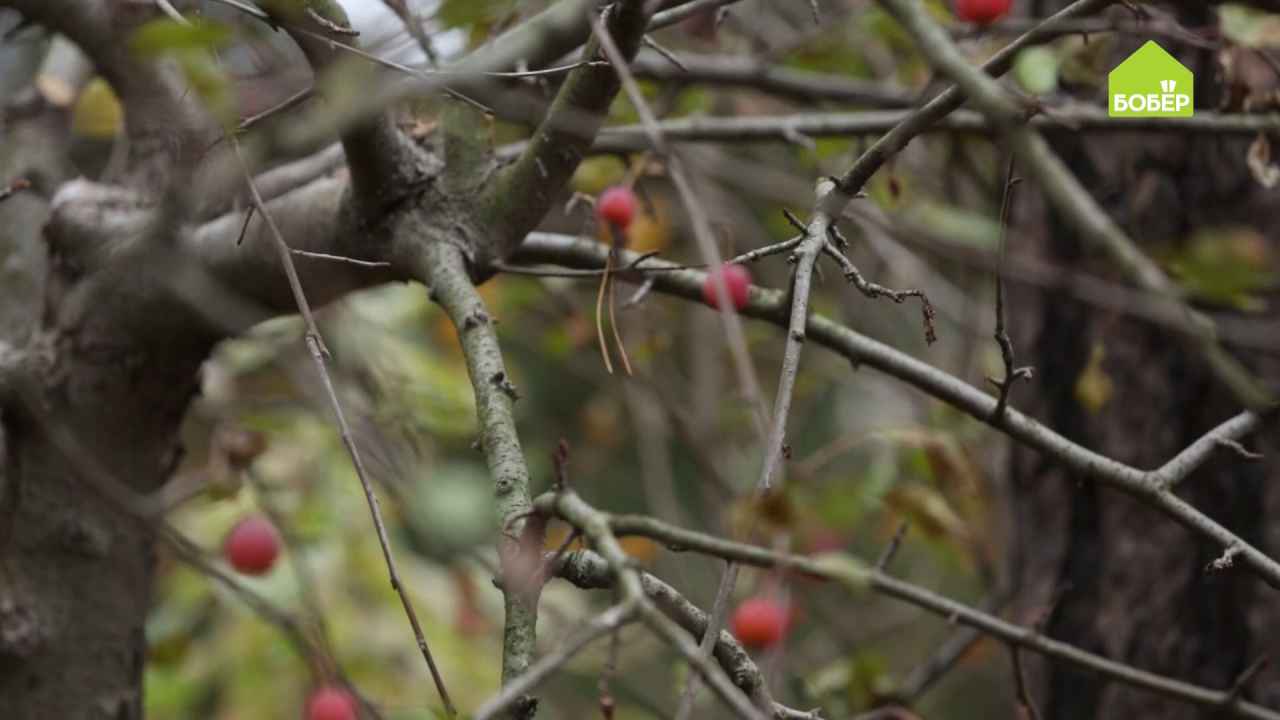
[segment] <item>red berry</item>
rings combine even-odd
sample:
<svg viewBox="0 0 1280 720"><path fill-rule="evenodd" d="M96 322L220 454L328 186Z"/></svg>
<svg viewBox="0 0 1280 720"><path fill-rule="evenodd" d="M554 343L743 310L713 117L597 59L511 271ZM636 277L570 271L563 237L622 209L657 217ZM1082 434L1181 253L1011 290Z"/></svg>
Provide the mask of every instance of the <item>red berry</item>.
<svg viewBox="0 0 1280 720"><path fill-rule="evenodd" d="M357 720L357 704L354 697L345 689L329 686L319 688L312 693L307 703L307 720Z"/></svg>
<svg viewBox="0 0 1280 720"><path fill-rule="evenodd" d="M749 271L740 264L725 264L720 269L707 274L702 286L702 295L705 303L713 308L719 309L719 299L716 281L716 277L722 277L733 305L739 311L746 307L749 301L749 290L751 279Z"/></svg>
<svg viewBox="0 0 1280 720"><path fill-rule="evenodd" d="M614 186L608 188L599 196L596 207L599 218L608 223L621 229L627 228L631 223L635 215L637 203L636 196L630 188L623 186Z"/></svg>
<svg viewBox="0 0 1280 720"><path fill-rule="evenodd" d="M767 648L777 644L784 636L790 623L790 613L786 607L776 601L762 597L755 597L747 600L738 606L732 617L731 624L733 635L746 647L760 649Z"/></svg>
<svg viewBox="0 0 1280 720"><path fill-rule="evenodd" d="M242 520L229 532L224 543L224 555L227 560L236 570L249 575L263 575L271 569L279 553L281 541L278 531L266 518L254 515Z"/></svg>
<svg viewBox="0 0 1280 720"><path fill-rule="evenodd" d="M988 24L1000 19L1009 12L1011 5L1011 0L956 0L955 9L957 17L963 21L981 24Z"/></svg>

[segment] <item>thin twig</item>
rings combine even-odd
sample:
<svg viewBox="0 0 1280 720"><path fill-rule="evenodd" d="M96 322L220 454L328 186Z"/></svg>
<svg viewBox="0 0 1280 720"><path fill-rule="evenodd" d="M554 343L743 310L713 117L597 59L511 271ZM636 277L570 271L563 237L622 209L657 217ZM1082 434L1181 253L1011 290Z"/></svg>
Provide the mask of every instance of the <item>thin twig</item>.
<svg viewBox="0 0 1280 720"><path fill-rule="evenodd" d="M201 548L173 527L162 523L158 535L173 551L179 561L224 587L262 619L274 626L284 635L299 655L313 665L319 662L338 680L353 692L366 714L373 720L379 720L381 714L371 700L354 685L334 656L326 638L322 637L319 643L308 635L295 617L217 566L206 558Z"/></svg>
<svg viewBox="0 0 1280 720"><path fill-rule="evenodd" d="M1017 645L1010 645L1009 650L1015 689L1015 696L1023 716L1027 720L1042 720L1042 715L1030 694L1025 676L1020 650Z"/></svg>
<svg viewBox="0 0 1280 720"><path fill-rule="evenodd" d="M1280 712L1236 699L1232 705L1224 706L1231 690L1214 690L1150 672L1096 654L1048 637L1033 629L1007 621L860 563L851 556L816 558L785 553L733 541L696 531L677 527L647 516L613 515L599 511L575 495L569 500L562 494L547 494L535 500L534 507L585 528L595 537L643 536L663 543L668 546L763 568L788 567L837 583L855 592L867 589L925 610L951 622L969 626L1018 648L1030 650L1094 672L1108 678L1170 698L1217 710L1224 710L1239 717L1280 720ZM620 559L609 561L616 566L625 563L625 554L619 549Z"/></svg>
<svg viewBox="0 0 1280 720"><path fill-rule="evenodd" d="M1269 655L1263 655L1248 666L1237 677L1223 702L1224 707L1229 707L1233 705L1242 697L1250 682L1264 669L1271 663Z"/></svg>
<svg viewBox="0 0 1280 720"><path fill-rule="evenodd" d="M634 620L635 608L633 603L625 601L611 607L588 622L564 641L562 645L554 651L543 656L518 677L504 685L499 693L481 705L474 714L474 720L489 720L516 703L524 696L533 690L550 675L563 666L594 640L615 632L624 625Z"/></svg>
<svg viewBox="0 0 1280 720"><path fill-rule="evenodd" d="M697 199L687 178L680 157L670 152L658 127L657 121L629 70L625 59L597 17L592 17L592 30L606 56L613 65L624 90L640 118L654 150L667 157L668 172L691 218L703 260L712 266L718 266L721 259L702 205ZM740 321L731 309L733 305L722 273L716 273L714 284L722 321L729 339L729 345L740 382L756 413L757 428L763 436L767 421L761 393L749 355ZM701 662L705 662L725 621L728 603L737 578L737 567L730 562L723 574L712 609L707 631L701 640L697 653ZM676 715L676 720L685 720L691 710L698 687L697 675L690 678Z"/></svg>
<svg viewBox="0 0 1280 720"><path fill-rule="evenodd" d="M1206 461L1219 438L1236 439L1260 427L1263 418L1248 410L1223 423L1158 470L1146 470L1116 461L1073 442L1018 411L1008 408L998 429L1016 441L1080 475L1123 490L1221 548L1239 546L1238 555L1257 576L1273 587L1280 588L1280 562L1184 501L1167 487L1170 477L1179 480ZM823 316L810 316L807 329L811 339L853 362L882 371L985 423L996 403L992 396L953 376ZM525 261L561 263L573 267L600 267L606 251L596 243L569 236L533 232L523 243L519 257ZM657 291L692 299L699 298L706 274L695 269L653 275ZM776 325L784 324L779 312L785 301L782 292L759 289L750 299L742 314ZM633 259L635 253L623 253L623 259ZM656 268L670 265L654 259Z"/></svg>
<svg viewBox="0 0 1280 720"><path fill-rule="evenodd" d="M314 97L315 93L315 86L308 86L297 91L277 104L241 120L236 127L237 132L244 132L271 117L289 110Z"/></svg>
<svg viewBox="0 0 1280 720"><path fill-rule="evenodd" d="M987 379L999 389L997 404L992 414L991 423L997 423L1001 419L1008 402L1008 398L1014 383L1019 380L1030 380L1033 376L1033 369L1029 367L1016 367L1014 348L1006 329L1005 290L1003 279L1003 267L1007 253L1007 237L1009 232L1013 190L1018 181L1014 174L1014 157L1011 152L1008 162L1003 188L999 222L998 263L995 275L996 285L994 337L1000 349L1004 367L1004 376L1002 380Z"/></svg>
<svg viewBox="0 0 1280 720"><path fill-rule="evenodd" d="M642 37L642 43L652 49L661 57L680 70L687 72L687 68L677 55L672 51L659 43L650 35L647 34Z"/></svg>
<svg viewBox="0 0 1280 720"><path fill-rule="evenodd" d="M338 255L290 248L290 252L295 255L308 258L343 263L362 267L377 268L389 267L392 263L385 261L376 261L364 260Z"/></svg>
<svg viewBox="0 0 1280 720"><path fill-rule="evenodd" d="M456 717L456 711L429 647L415 611L399 577L379 502L353 436L326 365L327 352L301 283L290 249L273 217L266 207L234 134L227 135L243 172L253 205L267 224L301 316L307 329L304 336L305 343L313 362L334 415L342 442L351 458L352 464L365 496L388 572L391 585L399 597L419 648L427 665L448 717Z"/></svg>
<svg viewBox="0 0 1280 720"><path fill-rule="evenodd" d="M841 237L833 224L828 229L828 233L832 240L823 244L821 249L824 254L830 257L839 265L846 280L850 282L866 297L870 299L885 297L900 305L909 297L914 297L920 300L922 321L926 343L930 345L937 341L935 322L936 314L933 306L925 292L918 289L895 290L867 280L853 263L838 247Z"/></svg>
<svg viewBox="0 0 1280 720"><path fill-rule="evenodd" d="M889 564L893 559L900 547L902 542L910 528L910 521L902 521L892 537L889 543L882 552L875 565L876 569L883 571L887 569Z"/></svg>

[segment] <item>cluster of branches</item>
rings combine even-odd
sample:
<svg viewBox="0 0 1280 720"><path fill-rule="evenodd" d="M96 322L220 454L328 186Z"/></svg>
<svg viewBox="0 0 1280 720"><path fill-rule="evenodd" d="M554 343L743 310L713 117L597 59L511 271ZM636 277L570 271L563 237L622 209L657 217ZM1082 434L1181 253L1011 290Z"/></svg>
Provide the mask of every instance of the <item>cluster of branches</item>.
<svg viewBox="0 0 1280 720"><path fill-rule="evenodd" d="M746 262L786 252L795 266L785 291L753 288L741 316L733 312L720 280L721 316L741 387L754 406L762 444L758 493L782 485L788 419L803 350L809 340L958 408L1081 475L1120 489L1221 547L1224 563L1239 563L1272 586L1280 587L1280 563L1176 496L1176 486L1215 452L1267 423L1275 398L1219 344L1212 321L1187 305L1169 278L1098 205L1043 139L1053 129L1105 130L1114 124L1091 110L1043 113L998 82L1019 50L1079 29L1113 0L1081 0L1033 25L978 68L916 0L879 0L950 87L917 108L903 94L836 80L689 59L672 70L648 52L632 64L649 31L735 0L675 2L564 0L454 63L425 70L388 63L360 51L338 0L263 0L258 6L220 0L292 36L321 80L349 57L382 64L388 73L360 107L304 106L294 97L276 112L290 121L227 135L194 100L172 66L130 53L118 39L158 13L187 18L162 0L147 12L123 12L111 0L5 0L0 3L76 42L123 100L129 167L114 184L80 179L57 187L46 232L68 279L84 288L77 305L94 307L141 346L172 343L173 326L138 319L179 302L223 339L268 316L298 311L306 321L305 343L368 501L390 574L445 706L453 712L444 683L449 668L437 668L397 573L373 478L365 468L327 369L328 353L309 307L390 279L423 282L458 330L474 395L500 526L498 580L505 597L503 689L475 715L533 716L533 690L586 644L638 619L678 652L720 700L742 718L816 718L819 714L774 703L752 658L721 628L738 565L802 570L862 592L876 592L966 624L1018 649L1045 654L1134 686L1248 718L1280 718L1280 713L1239 699L1239 689L1210 689L1160 676L1090 653L919 588L848 557L816 559L778 553L677 528L652 518L608 514L586 503L562 477L552 492L535 500L512 409L519 395L510 381L491 315L474 285L498 272L543 263L592 273L606 266L609 249L577 238L533 232L588 152L645 150L661 160L687 211L702 261L715 268L723 259L682 157L681 141L800 140L821 134L876 134L880 137L840 176L817 180L807 218L792 218L797 238L731 261ZM999 316L1006 369L996 397L809 309L814 267L829 259L866 298L919 302L932 339L932 307L921 291L889 289L865 278L849 258L837 223L872 176L919 134L936 129L984 132L1007 146L1026 184L1037 188L1087 242L1101 249L1149 299L1245 409L1157 469L1134 468L1081 447L1011 407L1010 389L1027 372L1017 367ZM635 74L681 81L746 85L783 94L881 105L884 111L799 117L658 121L636 86ZM630 533L730 561L714 605L704 613L662 580L633 568L616 540ZM555 575L584 588L616 587L620 600L547 655L536 657L536 618L541 585ZM27 347L0 347L0 402L38 416L41 405L22 390L50 370L50 354L38 334ZM622 251L620 277L685 300L699 299L703 271ZM742 316L778 325L785 343L775 398L767 407L743 340ZM436 145L418 144L392 121L396 101L430 94L446 96ZM1276 129L1274 116L1203 115L1143 123L1144 131L1250 133ZM530 142L499 150L484 129L492 113L536 120ZM551 517L567 522L588 539L593 550L542 556L542 535ZM87 465L93 486L138 515L155 518L166 504L131 492ZM505 89L514 78L562 75L562 83L548 107ZM605 112L621 89L642 118L638 127L601 130ZM336 132L342 145L255 175L266 159L310 147ZM313 654L315 643L260 599L251 601ZM430 41L404 7L396 6L431 58ZM584 42L579 61L553 65ZM692 682L681 705L687 717L697 684ZM122 267L135 273L131 288L122 291ZM232 209L235 195L249 198L247 209Z"/></svg>

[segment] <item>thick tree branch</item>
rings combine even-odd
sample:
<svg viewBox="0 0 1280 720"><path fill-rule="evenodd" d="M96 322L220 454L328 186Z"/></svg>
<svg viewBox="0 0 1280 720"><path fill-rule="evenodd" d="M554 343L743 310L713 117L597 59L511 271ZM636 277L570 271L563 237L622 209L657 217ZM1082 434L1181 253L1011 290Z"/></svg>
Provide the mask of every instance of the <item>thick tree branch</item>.
<svg viewBox="0 0 1280 720"><path fill-rule="evenodd" d="M499 545L504 583L505 617L502 677L504 686L528 671L536 650L537 605L540 586L536 583L516 582L522 576L519 545L506 537L507 532L519 533L519 528L530 509L529 474L516 428L513 406L517 393L505 366L493 321L472 282L464 255L458 247L446 241L436 241L425 246L414 260L415 274L427 283L432 297L447 313L458 333L474 393L480 428L480 444L493 480L497 520L503 532ZM512 717L530 718L536 710L536 700L526 695L513 709Z"/></svg>
<svg viewBox="0 0 1280 720"><path fill-rule="evenodd" d="M370 221L378 219L384 210L412 189L422 178L421 151L394 125L390 113L379 111L347 126L340 133L352 179L352 188L358 211ZM346 58L337 43L345 44L351 40L349 19L338 0L262 0L262 4L272 19L280 23L304 52L321 84L325 81L325 75L339 69Z"/></svg>
<svg viewBox="0 0 1280 720"><path fill-rule="evenodd" d="M235 211L178 232L175 251L245 299L259 306L260 312L289 313L297 310L267 224L255 213L246 226L246 211ZM88 271L129 256L146 252L145 233L157 216L154 206L135 193L81 179L62 185L53 200L49 236L56 239L59 251ZM351 229L342 212L342 199L350 184L345 177L320 178L265 204L291 249L370 260L364 233ZM351 291L400 278L387 269L364 267L304 257L296 263L310 300L321 305ZM258 313L238 319L220 328L226 334L233 334L266 317Z"/></svg>
<svg viewBox="0 0 1280 720"><path fill-rule="evenodd" d="M895 377L1001 431L1083 477L1096 479L1130 494L1222 548L1237 548L1239 557L1268 584L1280 589L1280 563L1172 494L1154 478L1155 471L1145 471L1113 460L1068 440L1037 421L1010 408L997 419L992 418L997 399L948 374L820 315L809 315L806 337L861 365L872 367ZM603 266L606 250L595 243L567 236L533 233L522 246L516 260L557 263L571 267L594 268ZM646 265L664 271L653 273L654 289L696 301L701 298L702 270L684 269L658 259L649 259ZM742 313L781 326L780 312L787 299L784 293L753 287L749 304ZM637 255L624 251L623 262L633 262Z"/></svg>
<svg viewBox="0 0 1280 720"><path fill-rule="evenodd" d="M641 575L619 543L607 521L607 517L587 504L572 490L562 488L558 491L541 497L538 510L542 514L559 516L581 530L615 575L617 584L625 600L633 603L642 620L660 637L677 650L711 688L714 693L740 717L752 720L767 720L766 716L725 673L716 663L710 661L681 627L657 609L646 594Z"/></svg>
<svg viewBox="0 0 1280 720"><path fill-rule="evenodd" d="M12 7L28 19L65 35L84 51L121 100L129 142L131 184L155 191L166 188L176 173L189 172L201 158L217 131L216 125L174 67L168 64L139 56L127 41L132 32L149 20L160 17L160 10L150 4L129 8L129 12L122 12L118 3L107 0L0 0L0 6Z"/></svg>
<svg viewBox="0 0 1280 720"><path fill-rule="evenodd" d="M499 239L493 259L504 259L528 232L540 222L590 147L612 101L621 86L614 68L592 64L573 70L560 89L545 118L521 155L485 192L480 201ZM610 34L627 60L635 55L645 28L644 0L626 0L613 5L605 20ZM584 49L582 59L586 61L604 58L594 40Z"/></svg>
<svg viewBox="0 0 1280 720"><path fill-rule="evenodd" d="M811 713L796 710L773 702L763 675L749 653L729 632L722 630L718 635L714 644L714 657L733 682L760 707L773 707L774 718L814 718ZM646 572L640 572L640 580L644 591L659 610L678 624L693 637L700 638L705 635L709 620L709 614L696 606L674 588L659 578ZM611 588L615 586L616 575L604 558L592 551L578 551L564 555L555 571L559 576L580 588Z"/></svg>

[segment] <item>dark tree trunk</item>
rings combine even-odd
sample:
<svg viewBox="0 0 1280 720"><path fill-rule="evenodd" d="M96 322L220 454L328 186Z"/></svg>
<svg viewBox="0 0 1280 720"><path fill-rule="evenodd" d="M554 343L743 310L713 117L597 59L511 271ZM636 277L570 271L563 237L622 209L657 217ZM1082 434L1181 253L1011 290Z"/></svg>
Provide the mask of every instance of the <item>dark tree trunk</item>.
<svg viewBox="0 0 1280 720"><path fill-rule="evenodd" d="M35 102L6 113L8 143L0 152L3 178L30 178L35 188L0 205L0 257L11 258L0 286L0 345L44 348L38 372L23 381L0 423L0 673L0 719L124 720L142 717L141 691L145 652L144 623L151 597L155 552L155 524L123 510L120 499L108 499L102 487L148 493L162 485L179 456L176 433L184 410L197 388L197 370L209 347L208 341L139 342L134 329L144 325L155 332L155 317L133 324L119 322L117 298L154 294L146 285L147 271L136 266L106 278L78 279L75 263L64 263L46 229L50 208L45 196L70 174L64 163L66 117ZM171 312L160 322L181 324L189 320ZM174 337L201 337L201 332L174 333Z"/></svg>
<svg viewBox="0 0 1280 720"><path fill-rule="evenodd" d="M1207 570L1223 550L1121 493L1074 476L1025 449L1014 449L1010 465L1015 521L1013 574L1020 583L1019 617L1042 620L1048 635L1157 673L1225 689L1256 659L1277 649L1273 637L1280 624L1280 592L1238 569ZM1130 464L1153 469L1240 408L1189 347L1170 331L1135 322L1056 293L1015 293L1014 339L1037 370L1037 381L1016 392L1026 408L1072 440ZM1247 142L1210 137L1095 139L1072 136L1057 139L1056 148L1088 188L1148 251L1178 247L1196 228L1262 221L1264 237L1275 228L1277 213L1244 167ZM1263 522L1279 500L1280 467L1273 442L1265 462L1250 462L1225 449L1183 483L1180 494L1202 511L1265 552L1275 552ZM1216 714L1110 683L1062 664L1033 660L1043 716L1055 720L1082 718L1210 718ZM1050 211L1036 250L1064 267L1114 275L1107 263ZM1100 410L1083 405L1074 387L1100 346L1113 393ZM1178 53L1197 75L1197 105L1215 104L1213 58L1207 53ZM1280 679L1265 670L1244 690L1244 697L1272 705L1280 695ZM1191 7L1182 21L1197 28L1212 22L1206 7ZM1245 445L1268 453L1266 432L1245 439ZM1116 59L1137 46L1125 44Z"/></svg>

